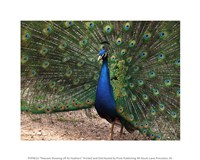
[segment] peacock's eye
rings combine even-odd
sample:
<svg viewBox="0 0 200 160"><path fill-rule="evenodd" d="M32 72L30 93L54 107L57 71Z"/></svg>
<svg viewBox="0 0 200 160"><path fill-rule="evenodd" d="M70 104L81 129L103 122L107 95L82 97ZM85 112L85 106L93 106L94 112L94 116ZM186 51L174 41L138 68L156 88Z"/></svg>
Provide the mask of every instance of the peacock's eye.
<svg viewBox="0 0 200 160"><path fill-rule="evenodd" d="M118 46L122 43L122 39L121 38L117 38L116 43Z"/></svg>
<svg viewBox="0 0 200 160"><path fill-rule="evenodd" d="M160 34L161 37L165 36L165 34L166 33L162 32Z"/></svg>
<svg viewBox="0 0 200 160"><path fill-rule="evenodd" d="M161 53L160 55L161 59L163 56Z"/></svg>
<svg viewBox="0 0 200 160"><path fill-rule="evenodd" d="M130 27L130 23L128 22L124 24L124 30L127 31L128 31Z"/></svg>
<svg viewBox="0 0 200 160"><path fill-rule="evenodd" d="M25 36L26 39L29 39L30 38L30 34L28 33L26 33Z"/></svg>
<svg viewBox="0 0 200 160"><path fill-rule="evenodd" d="M112 31L112 27L109 25L108 25L104 27L104 32L108 34L110 34Z"/></svg>

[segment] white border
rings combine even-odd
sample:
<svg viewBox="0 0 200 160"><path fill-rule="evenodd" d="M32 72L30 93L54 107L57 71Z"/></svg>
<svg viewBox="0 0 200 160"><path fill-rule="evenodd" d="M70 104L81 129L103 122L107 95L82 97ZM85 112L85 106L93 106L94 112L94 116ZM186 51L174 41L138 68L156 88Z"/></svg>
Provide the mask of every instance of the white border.
<svg viewBox="0 0 200 160"><path fill-rule="evenodd" d="M0 159L13 159L26 160L28 156L110 156L131 156L141 156L145 157L152 156L167 156L171 156L174 160L198 159L197 150L199 142L199 106L200 108L199 99L199 67L200 56L199 48L200 38L199 31L200 27L199 18L199 5L197 0L191 0L187 2L176 0L168 0L164 1L156 0L126 0L122 1L116 0L75 0L71 1L63 0L36 0L32 1L24 0L7 0L0 3L0 14L1 18L0 25L0 37L1 73L0 84L1 96L1 108L0 121L1 125L0 134L0 140L1 150ZM20 20L54 20L146 20L181 20L181 141L167 141L157 142L135 141L116 141L112 142L102 141L87 141L83 142L73 141L56 141L46 142L36 141L34 142L20 141L20 50Z"/></svg>

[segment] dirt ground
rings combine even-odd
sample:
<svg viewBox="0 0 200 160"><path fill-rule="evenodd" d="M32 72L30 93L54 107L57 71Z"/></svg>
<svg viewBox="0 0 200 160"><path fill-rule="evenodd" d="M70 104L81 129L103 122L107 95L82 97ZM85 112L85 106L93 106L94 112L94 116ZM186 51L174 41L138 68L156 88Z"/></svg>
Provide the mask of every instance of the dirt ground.
<svg viewBox="0 0 200 160"><path fill-rule="evenodd" d="M31 141L36 140L42 140L46 141L55 140L109 140L110 128L111 124L105 120L99 117L95 111L92 111L89 117L86 115L86 111L83 110L79 111L67 112L63 113L51 114L30 115L29 113L21 113L21 140ZM119 126L115 126L114 131L114 140L132 140L143 139L140 134L136 131L130 134L124 129L122 137L119 136L120 128Z"/></svg>

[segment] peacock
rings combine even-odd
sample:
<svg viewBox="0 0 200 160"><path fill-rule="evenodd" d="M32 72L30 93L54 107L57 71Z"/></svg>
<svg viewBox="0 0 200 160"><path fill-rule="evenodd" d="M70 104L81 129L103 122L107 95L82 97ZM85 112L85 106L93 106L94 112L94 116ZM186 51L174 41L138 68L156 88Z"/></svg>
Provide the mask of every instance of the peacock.
<svg viewBox="0 0 200 160"><path fill-rule="evenodd" d="M146 140L180 140L180 21L21 21L21 112L25 111L34 114L52 114L56 112L64 112L81 110L87 110L91 108L95 108L99 116L105 119L111 124L110 135L110 140L113 140L113 129L116 124L121 125L120 134L121 137L124 128L131 133L137 130L144 136Z"/></svg>

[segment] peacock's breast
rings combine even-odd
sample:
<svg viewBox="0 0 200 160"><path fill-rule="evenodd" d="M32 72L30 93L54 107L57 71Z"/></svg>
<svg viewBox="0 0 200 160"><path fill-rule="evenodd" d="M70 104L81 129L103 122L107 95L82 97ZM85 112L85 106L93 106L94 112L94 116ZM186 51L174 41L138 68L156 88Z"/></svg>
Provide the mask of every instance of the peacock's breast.
<svg viewBox="0 0 200 160"><path fill-rule="evenodd" d="M109 119L114 120L117 115L116 108L115 100L114 99L112 85L111 87L110 80L109 71L107 61L105 62L103 62L102 68L100 73L100 77L98 83L96 94L96 96L95 107L100 116L107 119L109 122Z"/></svg>

